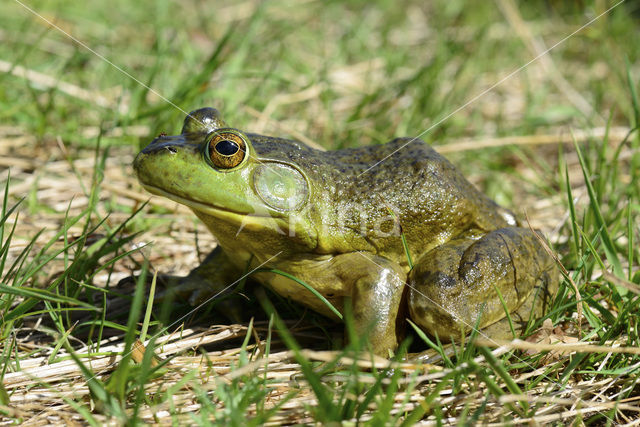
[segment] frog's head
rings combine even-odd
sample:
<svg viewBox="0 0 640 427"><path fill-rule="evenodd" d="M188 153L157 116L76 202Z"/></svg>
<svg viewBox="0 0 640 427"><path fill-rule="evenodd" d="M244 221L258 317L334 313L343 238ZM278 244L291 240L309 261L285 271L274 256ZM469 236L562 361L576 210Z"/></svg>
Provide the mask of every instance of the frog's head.
<svg viewBox="0 0 640 427"><path fill-rule="evenodd" d="M295 165L281 159L259 158L250 138L239 130L227 127L216 109L204 108L191 112L186 118L180 135L172 136L160 135L138 154L134 162L134 168L140 182L151 193L167 197L191 208L206 224L218 238L235 237L240 230L262 234L277 234L312 247L316 244L316 232L305 214L305 207L311 195L308 177Z"/></svg>

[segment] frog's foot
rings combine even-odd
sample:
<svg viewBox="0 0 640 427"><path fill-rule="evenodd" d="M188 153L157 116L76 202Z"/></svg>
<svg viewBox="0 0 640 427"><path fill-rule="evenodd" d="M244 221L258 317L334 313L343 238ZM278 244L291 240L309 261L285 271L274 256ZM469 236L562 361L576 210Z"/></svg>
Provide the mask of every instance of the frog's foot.
<svg viewBox="0 0 640 427"><path fill-rule="evenodd" d="M426 331L443 339L459 338L475 327L484 328L497 322L507 316L500 297L502 298L520 334L530 317L540 314L548 304L557 287L557 275L554 271L554 260L546 253L531 230L514 227L508 227L492 231L478 240L466 238L455 239L425 254L416 264L410 275L409 308L411 319ZM510 336L510 329L507 323L490 328L488 336L499 337L501 331L506 329L505 338Z"/></svg>
<svg viewBox="0 0 640 427"><path fill-rule="evenodd" d="M162 298L172 297L172 299L177 298L188 301L191 306L198 306L213 302L216 304L215 310L219 312L230 321L236 323L242 322L242 307L241 300L234 295L234 281L222 288L219 283L215 283L209 278L200 274L197 268L187 276L181 277L163 275L162 279L166 286L164 292L158 296Z"/></svg>
<svg viewBox="0 0 640 427"><path fill-rule="evenodd" d="M545 314L545 310L549 305L553 296L551 290L555 293L555 289L548 289L555 286L552 281L543 278L536 283L534 290L519 307L500 320L486 327L480 331L479 336L491 340L491 339L510 340L521 336L525 334L529 325L537 318L541 317ZM545 286L550 283L552 286Z"/></svg>
<svg viewBox="0 0 640 427"><path fill-rule="evenodd" d="M241 322L242 304L239 298L233 297L235 285L239 282L237 278L241 275L229 261L227 254L219 248L215 248L205 259L202 264L193 270L187 276L157 275L158 290L155 300L161 302L167 299L171 301L176 299L186 301L194 307L212 301L219 302L214 309L222 314L232 322ZM131 277L122 280L119 285L131 281L135 282L137 278ZM147 283L151 283L152 276L147 274Z"/></svg>
<svg viewBox="0 0 640 427"><path fill-rule="evenodd" d="M166 301L183 301L195 307L212 302L220 302L216 306L216 310L230 321L235 323L239 323L243 320L241 315L242 311L241 302L232 295L233 291L232 286L226 289L219 290L220 286L215 286L205 277L200 276L195 269L187 276L178 276L163 274L158 274L156 279L157 291L154 298L154 303L161 304ZM131 276L120 280L118 287L135 285L139 277ZM147 287L151 285L152 276L147 275Z"/></svg>

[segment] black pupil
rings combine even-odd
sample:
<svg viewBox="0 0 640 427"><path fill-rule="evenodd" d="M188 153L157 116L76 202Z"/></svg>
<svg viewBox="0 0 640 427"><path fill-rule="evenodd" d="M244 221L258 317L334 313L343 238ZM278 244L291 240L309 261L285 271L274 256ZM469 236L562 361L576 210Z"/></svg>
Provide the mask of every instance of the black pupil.
<svg viewBox="0 0 640 427"><path fill-rule="evenodd" d="M221 155L226 156L230 156L238 152L239 148L238 144L232 141L228 140L222 140L216 144L215 148Z"/></svg>

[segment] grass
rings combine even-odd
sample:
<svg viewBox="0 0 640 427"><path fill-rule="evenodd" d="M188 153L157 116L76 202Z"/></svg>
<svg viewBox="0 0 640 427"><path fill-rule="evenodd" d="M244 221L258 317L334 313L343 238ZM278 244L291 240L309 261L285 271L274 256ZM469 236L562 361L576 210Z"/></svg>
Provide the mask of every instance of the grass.
<svg viewBox="0 0 640 427"><path fill-rule="evenodd" d="M638 420L640 358L638 354L640 167L640 46L632 40L638 32L638 5L628 0L554 48L547 59L533 63L492 88L498 82L616 3L600 0L577 2L517 2L509 0L473 4L455 0L427 2L226 2L92 2L81 9L69 2L46 0L23 3L78 40L74 41L13 0L0 5L0 163L3 193L0 236L0 421L37 424L174 423L253 425L289 423L404 424L542 423L629 424ZM531 330L559 342L553 352L542 344L512 342L499 347L471 340L450 347L417 331L391 361L370 356L352 331L348 345L339 341L341 327L270 294L243 290L255 310L252 322L231 326L209 305L184 318L190 307L161 304L148 315L142 282L118 287L119 280L142 271L185 274L215 243L189 211L144 193L133 179L130 165L135 153L159 132L177 133L186 112L202 106L217 106L231 126L260 133L295 138L332 149L386 142L396 136L418 136L438 147L480 188L497 201L529 217L533 226L544 231L566 272L550 314L552 329L541 328L541 318ZM404 354L424 350L423 359L403 358ZM142 348L137 341L146 330L149 338Z"/></svg>

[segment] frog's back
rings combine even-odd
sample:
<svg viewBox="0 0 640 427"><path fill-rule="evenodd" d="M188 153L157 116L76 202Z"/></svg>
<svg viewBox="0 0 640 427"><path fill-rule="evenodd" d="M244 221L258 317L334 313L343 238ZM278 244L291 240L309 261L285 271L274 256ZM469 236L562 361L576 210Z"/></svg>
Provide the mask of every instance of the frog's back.
<svg viewBox="0 0 640 427"><path fill-rule="evenodd" d="M397 230L394 226L393 215L397 218L408 241L412 254L417 256L466 231L484 231L499 228L507 224L500 212L500 207L481 193L461 175L450 162L421 140L398 138L386 144L330 151L313 150L297 142L250 135L259 155L289 162L298 166L310 178L313 196L311 208L316 210L324 228L323 235L329 239L324 248L328 252L342 252L350 250L365 250L396 258L404 256ZM283 142L289 144L289 149L283 150Z"/></svg>

